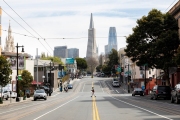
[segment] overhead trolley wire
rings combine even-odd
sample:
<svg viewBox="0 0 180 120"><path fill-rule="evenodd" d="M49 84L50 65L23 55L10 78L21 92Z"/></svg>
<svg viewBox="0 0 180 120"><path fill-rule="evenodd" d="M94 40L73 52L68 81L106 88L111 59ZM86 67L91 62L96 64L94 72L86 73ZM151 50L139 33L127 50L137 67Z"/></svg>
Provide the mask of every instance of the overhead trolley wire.
<svg viewBox="0 0 180 120"><path fill-rule="evenodd" d="M10 6L7 2L3 0L15 13L22 19L20 20L23 20L26 24L27 25L38 35L44 40L49 47L49 49L50 47L53 52L53 50L43 37L32 28L20 15Z"/></svg>
<svg viewBox="0 0 180 120"><path fill-rule="evenodd" d="M3 9L1 8L3 11L4 12L10 17L17 23L30 34L33 36L30 36L38 39L38 40L41 44L41 46L42 44L44 48L51 54L48 50L42 43L39 39L39 38L36 37L26 29L19 23L11 16ZM26 36L28 35L23 35ZM19 32L19 34L20 34L20 33Z"/></svg>
<svg viewBox="0 0 180 120"><path fill-rule="evenodd" d="M78 39L89 38L87 37L79 37L75 38L77 37L73 38L67 38L64 37L60 38L45 38L46 40L51 39ZM45 39L43 38L39 38L34 36L30 36L25 34L14 32L12 32L12 33L20 35L27 37L29 37L37 39ZM95 37L98 38L110 38L108 37ZM0 29L3 31L9 32L8 31L8 30ZM114 36L117 37L125 37L126 39L126 36Z"/></svg>

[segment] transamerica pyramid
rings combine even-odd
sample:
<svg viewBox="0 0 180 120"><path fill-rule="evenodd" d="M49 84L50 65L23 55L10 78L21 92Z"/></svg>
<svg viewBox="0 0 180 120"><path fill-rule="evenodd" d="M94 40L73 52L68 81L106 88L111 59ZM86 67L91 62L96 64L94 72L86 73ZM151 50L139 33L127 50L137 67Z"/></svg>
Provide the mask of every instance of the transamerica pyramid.
<svg viewBox="0 0 180 120"><path fill-rule="evenodd" d="M96 52L98 52L96 43L96 39L95 34L96 36L94 26L92 13L91 12L90 25L88 31L88 42L87 47L86 58L93 58L91 57L96 58L98 57L98 53Z"/></svg>

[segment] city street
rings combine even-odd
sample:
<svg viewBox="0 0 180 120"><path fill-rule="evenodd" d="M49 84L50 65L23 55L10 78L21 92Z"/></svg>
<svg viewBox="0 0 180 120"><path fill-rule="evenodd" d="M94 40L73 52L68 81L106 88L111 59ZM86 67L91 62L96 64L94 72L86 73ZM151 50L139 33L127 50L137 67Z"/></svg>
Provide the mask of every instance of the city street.
<svg viewBox="0 0 180 120"><path fill-rule="evenodd" d="M62 92L57 91L53 93L53 95L48 97L47 101L41 100L34 101L30 100L24 102L2 106L0 106L0 120L167 120L180 120L180 105L170 103L170 100L152 100L147 96L132 96L131 94L127 94L127 90L122 87L112 87L111 83L113 78L101 78L96 77L92 78L89 76L79 80L74 80L73 84L74 88L69 90L68 92ZM91 97L91 91L93 85L96 97Z"/></svg>

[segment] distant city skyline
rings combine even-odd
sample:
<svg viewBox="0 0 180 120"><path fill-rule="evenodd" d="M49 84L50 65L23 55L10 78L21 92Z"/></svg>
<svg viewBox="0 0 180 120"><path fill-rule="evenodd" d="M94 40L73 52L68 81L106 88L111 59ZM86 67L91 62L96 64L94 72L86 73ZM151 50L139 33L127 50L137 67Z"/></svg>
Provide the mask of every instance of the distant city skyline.
<svg viewBox="0 0 180 120"><path fill-rule="evenodd" d="M0 3L2 10L0 25L2 29L1 30L1 45L4 49L6 37L8 33L9 20L13 31L12 35L14 38L14 44L24 45L25 52L34 56L36 55L36 48L38 48L38 54L44 53L53 56L55 46L68 46L68 48L79 48L79 57L84 58L86 55L86 50L88 38L89 18L90 13L93 13L94 20L96 31L96 43L98 47L98 53L106 53L104 48L108 43L108 39L109 27L113 26L116 27L118 47L117 50L121 48L126 46L126 38L121 36L127 36L132 33L132 28L136 26L137 19L141 19L143 15L147 16L149 11L154 8L159 10L164 13L168 11L178 0L153 0L149 1L145 0L129 0L109 1L105 1L101 2L96 0L87 1L77 0L72 1L62 0L61 1L55 0L46 0L42 2L35 0L28 1L20 0L6 0L6 3L4 1L0 1ZM9 6L6 4L7 2Z"/></svg>

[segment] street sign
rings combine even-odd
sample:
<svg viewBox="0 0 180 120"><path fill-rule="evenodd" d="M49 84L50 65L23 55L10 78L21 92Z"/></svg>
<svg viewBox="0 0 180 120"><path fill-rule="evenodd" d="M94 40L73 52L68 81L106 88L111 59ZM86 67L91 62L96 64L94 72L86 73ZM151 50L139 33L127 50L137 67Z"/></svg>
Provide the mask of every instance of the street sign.
<svg viewBox="0 0 180 120"><path fill-rule="evenodd" d="M121 72L121 67L118 67L117 70L119 72Z"/></svg>
<svg viewBox="0 0 180 120"><path fill-rule="evenodd" d="M74 58L66 58L66 64L74 64Z"/></svg>

